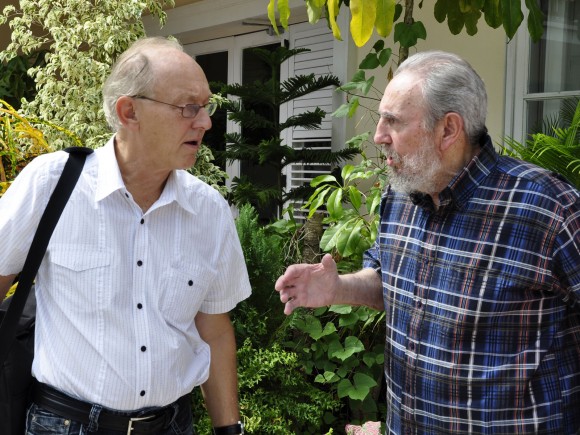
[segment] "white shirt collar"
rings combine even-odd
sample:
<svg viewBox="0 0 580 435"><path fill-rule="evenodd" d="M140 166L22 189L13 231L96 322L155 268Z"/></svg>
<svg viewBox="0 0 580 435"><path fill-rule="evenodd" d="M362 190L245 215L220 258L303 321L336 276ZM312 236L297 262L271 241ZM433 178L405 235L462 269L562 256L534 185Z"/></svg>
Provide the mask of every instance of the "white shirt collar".
<svg viewBox="0 0 580 435"><path fill-rule="evenodd" d="M125 187L116 158L114 146L114 135L107 143L106 145L96 150L95 154L96 154L98 161L98 173L96 190L95 195L95 202L98 202L107 197L116 191L125 189Z"/></svg>
<svg viewBox="0 0 580 435"><path fill-rule="evenodd" d="M116 157L114 145L114 135L104 146L95 151L98 159L98 176L95 197L95 202L98 202L119 190L126 191L126 189ZM168 179L164 189L160 197L151 208L150 211L171 203L175 201L185 210L194 215L198 214L190 202L186 200L185 193L181 191L183 186L179 187L178 179L184 176L188 176L185 171L172 171Z"/></svg>

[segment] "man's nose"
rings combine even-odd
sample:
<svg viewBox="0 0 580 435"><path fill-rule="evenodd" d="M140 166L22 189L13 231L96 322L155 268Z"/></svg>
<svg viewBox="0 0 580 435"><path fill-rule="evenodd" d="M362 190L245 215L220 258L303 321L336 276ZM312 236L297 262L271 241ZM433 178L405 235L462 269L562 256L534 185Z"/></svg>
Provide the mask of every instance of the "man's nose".
<svg viewBox="0 0 580 435"><path fill-rule="evenodd" d="M211 118L205 108L201 108L196 117L193 119L192 128L203 128L204 130L208 130L212 128L212 123Z"/></svg>

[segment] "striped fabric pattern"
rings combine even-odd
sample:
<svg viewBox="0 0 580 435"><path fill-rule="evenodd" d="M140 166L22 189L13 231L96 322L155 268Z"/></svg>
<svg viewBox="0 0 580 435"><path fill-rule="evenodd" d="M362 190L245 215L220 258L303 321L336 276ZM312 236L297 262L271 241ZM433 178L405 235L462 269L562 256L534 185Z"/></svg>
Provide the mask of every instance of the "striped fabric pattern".
<svg viewBox="0 0 580 435"><path fill-rule="evenodd" d="M184 171L174 171L169 177L162 195L146 213L142 212L123 183L112 140L89 156L82 174L55 230L38 273L36 284L37 306L35 357L32 370L37 379L75 397L116 410L132 410L170 404L208 379L211 348L200 338L194 318L199 311L209 314L226 313L250 295L251 289L242 251L229 205L217 191ZM0 275L9 275L19 271L49 196L60 175L68 154L57 152L40 156L27 165L0 201L0 238L5 244L0 253Z"/></svg>
<svg viewBox="0 0 580 435"><path fill-rule="evenodd" d="M441 206L436 212L414 204L408 196L387 190L382 201L380 233L374 246L365 254L364 267L374 268L382 276L387 328L386 336L385 367L388 407L387 434L572 434L580 431L580 193L549 172L526 163L496 154L488 137L483 149L440 195Z"/></svg>

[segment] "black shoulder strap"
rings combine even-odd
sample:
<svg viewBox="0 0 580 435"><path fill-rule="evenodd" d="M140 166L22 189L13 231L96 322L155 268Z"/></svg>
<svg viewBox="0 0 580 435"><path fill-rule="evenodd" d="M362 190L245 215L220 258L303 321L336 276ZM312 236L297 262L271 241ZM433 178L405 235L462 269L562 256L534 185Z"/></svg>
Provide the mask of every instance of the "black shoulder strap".
<svg viewBox="0 0 580 435"><path fill-rule="evenodd" d="M82 171L87 155L93 152L91 148L79 147L72 147L64 150L70 154L55 188L49 200L46 208L41 218L22 270L19 277L17 289L6 312L0 328L0 364L5 360L16 333L16 327L25 305L30 290L47 248L50 239L62 212L73 190Z"/></svg>

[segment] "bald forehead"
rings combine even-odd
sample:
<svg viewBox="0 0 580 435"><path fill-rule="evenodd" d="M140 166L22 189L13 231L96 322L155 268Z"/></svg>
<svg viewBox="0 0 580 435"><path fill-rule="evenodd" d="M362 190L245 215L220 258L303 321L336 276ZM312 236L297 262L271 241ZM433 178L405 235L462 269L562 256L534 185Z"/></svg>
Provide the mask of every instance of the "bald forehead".
<svg viewBox="0 0 580 435"><path fill-rule="evenodd" d="M380 110L403 110L411 108L423 107L423 98L420 78L415 74L405 72L394 77L387 86L380 105Z"/></svg>
<svg viewBox="0 0 580 435"><path fill-rule="evenodd" d="M155 92L172 97L174 102L180 97L185 104L200 99L204 104L210 95L209 85L204 72L197 62L190 55L180 50L166 47L161 49L155 48L147 51L146 55L150 60L154 76L155 76L154 83Z"/></svg>
<svg viewBox="0 0 580 435"><path fill-rule="evenodd" d="M173 70L177 68L191 69L197 72L203 73L202 69L192 57L183 51L174 48L160 47L152 47L142 52L149 60L154 70L154 71Z"/></svg>

